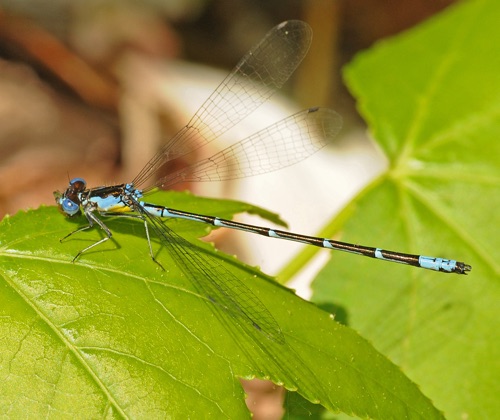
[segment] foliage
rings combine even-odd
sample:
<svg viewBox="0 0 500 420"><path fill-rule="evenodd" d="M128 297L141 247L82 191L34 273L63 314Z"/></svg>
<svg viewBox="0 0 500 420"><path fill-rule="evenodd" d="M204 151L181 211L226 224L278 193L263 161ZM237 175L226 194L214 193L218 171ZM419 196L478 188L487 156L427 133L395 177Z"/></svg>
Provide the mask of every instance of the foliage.
<svg viewBox="0 0 500 420"><path fill-rule="evenodd" d="M498 412L500 343L499 306L500 243L498 234L500 198L500 145L499 139L500 93L500 51L498 46L500 10L498 2L485 0L464 3L452 8L411 31L382 43L358 57L345 71L346 80L357 98L360 111L370 126L370 130L389 160L387 171L359 194L344 212L350 216L343 224L336 219L326 231L343 230L342 240L427 255L435 255L467 262L474 268L468 277L449 276L356 258L346 255L332 254L331 261L314 283L314 301L341 308L349 324L404 370L449 418L494 418Z"/></svg>
<svg viewBox="0 0 500 420"><path fill-rule="evenodd" d="M347 81L359 99L360 109L390 163L387 172L368 186L325 231L332 234L341 228L345 240L463 259L474 267L469 278L434 273L337 253L314 284L315 300L373 342L375 348L352 329L337 323L330 314L303 300L258 271L196 239L210 231L205 225L173 220L167 225L187 240L191 248L247 286L270 313L282 331L271 340L242 318L215 304L193 282L187 270L153 237L153 248L165 271L151 261L141 221L127 218L105 219L115 238L82 255L76 263L70 262L77 252L103 236L98 229L81 232L60 243L59 239L85 222L61 217L54 207L21 212L0 222L0 413L10 417L249 417L238 378L267 378L293 391L287 399L288 415L322 415L298 395L331 410L369 418L442 418L426 395L451 418L493 417L498 409L498 349L500 345L498 322L498 220L499 194L498 135L500 55L497 50L499 7L494 1L484 0L461 4L413 31L382 44L361 56L346 70ZM174 192L160 193L149 201L177 208L227 217L244 210L278 222L278 217L255 207L232 201L205 200ZM382 354L404 369L405 374Z"/></svg>
<svg viewBox="0 0 500 420"><path fill-rule="evenodd" d="M248 415L238 378L267 378L327 407L372 417L387 417L389 412L411 417L439 418L439 414L411 381L353 331L334 322L329 315L280 286L259 272L213 250L211 246L194 239L202 233L203 225L182 221L172 221L169 225L193 243L198 252L208 255L246 284L268 309L281 328L282 338L270 339L256 329L216 305L200 293L180 265L160 249L157 257L166 271L150 260L142 221L128 218L105 219L115 238L82 255L76 263L70 262L78 251L103 235L96 229L79 233L60 244L58 239L77 227L53 208L41 208L3 219L1 230L0 357L0 410L9 416L60 417L81 416L85 413L105 417L221 417L240 418ZM182 208L223 214L238 211L248 211L263 215L268 213L242 203L207 200L172 192L155 195L154 200ZM156 252L160 246L155 239L153 246Z"/></svg>

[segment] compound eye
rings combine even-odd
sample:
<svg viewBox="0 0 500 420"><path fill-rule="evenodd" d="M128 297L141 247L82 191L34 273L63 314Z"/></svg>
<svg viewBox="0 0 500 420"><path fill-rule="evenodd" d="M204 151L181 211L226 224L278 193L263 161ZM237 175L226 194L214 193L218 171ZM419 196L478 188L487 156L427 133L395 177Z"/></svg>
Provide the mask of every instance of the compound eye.
<svg viewBox="0 0 500 420"><path fill-rule="evenodd" d="M78 213L79 213L80 209L79 205L78 205L73 201L68 198L65 198L60 201L60 205L63 211L70 216L72 216Z"/></svg>
<svg viewBox="0 0 500 420"><path fill-rule="evenodd" d="M70 182L70 189L71 189L76 192L82 192L84 191L86 187L86 183L84 179L80 178L73 178Z"/></svg>

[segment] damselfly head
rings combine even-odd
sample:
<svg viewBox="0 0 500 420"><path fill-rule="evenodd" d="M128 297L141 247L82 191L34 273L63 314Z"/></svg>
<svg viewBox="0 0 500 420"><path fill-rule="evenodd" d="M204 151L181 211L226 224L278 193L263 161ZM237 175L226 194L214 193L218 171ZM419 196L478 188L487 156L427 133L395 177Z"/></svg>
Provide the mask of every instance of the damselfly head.
<svg viewBox="0 0 500 420"><path fill-rule="evenodd" d="M82 178L74 178L70 180L69 185L67 192L71 190L74 193L78 193L83 192L86 188L86 181Z"/></svg>
<svg viewBox="0 0 500 420"><path fill-rule="evenodd" d="M68 193L69 188L64 194L58 191L54 191L54 197L59 210L63 214L70 217L81 214L80 205L80 201L77 195L73 194L73 199L69 198L67 193Z"/></svg>
<svg viewBox="0 0 500 420"><path fill-rule="evenodd" d="M60 211L64 214L71 217L77 215L81 214L80 206L81 202L80 198L80 194L85 191L86 187L86 183L84 179L80 178L73 178L69 183L68 187L64 193L57 191L54 192L55 199Z"/></svg>

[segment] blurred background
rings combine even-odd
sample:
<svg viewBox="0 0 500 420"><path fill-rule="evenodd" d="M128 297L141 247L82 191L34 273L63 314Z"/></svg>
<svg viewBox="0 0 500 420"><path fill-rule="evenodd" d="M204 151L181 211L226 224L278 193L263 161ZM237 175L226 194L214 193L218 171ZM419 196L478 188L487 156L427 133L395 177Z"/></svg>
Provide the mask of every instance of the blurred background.
<svg viewBox="0 0 500 420"><path fill-rule="evenodd" d="M370 47L374 42L413 26L449 5L452 0L351 0L347 1L317 0L149 0L142 1L112 0L53 0L49 1L5 0L0 4L0 217L43 204L54 205L52 191L65 189L70 178L83 177L92 186L130 181L160 146L187 122L204 100L252 45L259 41L273 26L285 20L300 19L312 25L314 36L310 52L281 94L243 123L237 134L240 139L304 107L323 106L335 108L344 117L344 128L332 146L300 164L279 172L223 185L179 185L179 189L188 188L200 195L241 199L277 212L288 222L291 230L312 235L371 178L384 169L385 160L367 137L363 122L356 112L355 103L342 83L341 68L359 51ZM224 238L215 237L221 248L272 274L291 257L301 245L277 243L269 239L223 233ZM249 406L257 412L257 418L273 418L280 413L254 407L269 407L249 399ZM215 153L226 142L238 139L225 137L219 144L209 144ZM295 286L305 298L308 292L299 281ZM243 215L239 220L256 221ZM264 390L259 401L268 397Z"/></svg>

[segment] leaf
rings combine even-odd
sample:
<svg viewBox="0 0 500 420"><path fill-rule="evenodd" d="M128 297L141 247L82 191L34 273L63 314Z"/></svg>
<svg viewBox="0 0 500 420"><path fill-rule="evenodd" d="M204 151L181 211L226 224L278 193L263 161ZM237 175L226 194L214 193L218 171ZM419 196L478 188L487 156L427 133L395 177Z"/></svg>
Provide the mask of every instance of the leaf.
<svg viewBox="0 0 500 420"><path fill-rule="evenodd" d="M355 332L335 322L329 314L306 302L255 269L248 267L192 238L200 233L200 224L172 220L168 225L184 235L199 252L223 266L249 287L271 313L281 328L284 338L282 342L273 341L213 303L203 295L153 237L153 247L165 271L151 261L141 220L126 218L104 218L114 238L83 254L75 264L70 262L78 251L102 237L102 232L93 229L75 234L60 244L59 239L85 222L82 216L78 221L62 217L54 207L19 213L2 221L0 231L0 413L10 417L107 417L242 418L249 417L238 378L268 378L331 410L340 410L370 418L442 418L428 399L391 363ZM171 193L156 194L155 202L184 204L186 209L233 211L250 210L258 214L267 214L242 203L198 199L185 194Z"/></svg>
<svg viewBox="0 0 500 420"><path fill-rule="evenodd" d="M462 3L408 32L380 44L357 57L345 71L346 80L358 99L359 108L388 160L388 170L365 189L327 230L342 229L342 240L411 253L440 256L470 263L473 269L468 277L459 277L344 255L332 254L331 261L314 283L314 301L333 304L345 311L348 323L403 369L449 418L495 418L499 410L500 311L499 306L500 240L498 235L500 199L500 95L499 2L490 0Z"/></svg>

